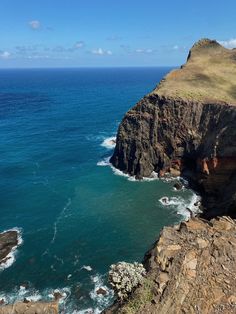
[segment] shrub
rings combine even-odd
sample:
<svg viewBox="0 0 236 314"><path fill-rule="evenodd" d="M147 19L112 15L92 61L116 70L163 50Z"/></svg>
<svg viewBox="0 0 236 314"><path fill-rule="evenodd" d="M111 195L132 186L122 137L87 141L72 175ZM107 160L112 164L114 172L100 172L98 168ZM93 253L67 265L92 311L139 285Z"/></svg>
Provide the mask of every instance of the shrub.
<svg viewBox="0 0 236 314"><path fill-rule="evenodd" d="M145 275L146 275L146 271L143 266L142 264L136 262L134 263L119 262L119 263L111 265L109 273L109 282L111 285L119 300L123 301L121 300L127 299L131 292L138 286L142 283Z"/></svg>

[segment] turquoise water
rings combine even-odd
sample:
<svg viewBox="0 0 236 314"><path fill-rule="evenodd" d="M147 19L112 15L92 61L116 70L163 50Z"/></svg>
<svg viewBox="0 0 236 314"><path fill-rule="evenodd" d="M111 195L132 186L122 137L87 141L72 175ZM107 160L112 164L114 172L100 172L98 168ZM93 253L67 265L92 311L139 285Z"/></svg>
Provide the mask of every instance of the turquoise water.
<svg viewBox="0 0 236 314"><path fill-rule="evenodd" d="M101 145L108 137L115 136L118 125L126 111L148 92L152 90L169 68L125 68L127 69L5 70L0 70L0 124L1 128L0 149L0 171L1 175L0 188L0 231L16 227L21 228L23 243L17 250L14 264L0 272L0 295L5 296L9 302L29 296L37 298L49 299L55 288L65 292L65 299L61 304L62 313L77 313L87 308L93 308L98 312L112 300L111 290L106 297L99 297L94 290L97 286L106 285L106 275L110 264L123 260L128 261L141 261L145 252L157 237L162 227L176 222L183 218L180 212L185 214L184 208L192 199L193 193L188 190L177 192L173 190L173 183L164 182L159 180L144 182L131 181L126 177L118 175L108 166L97 166L112 154L112 150ZM163 206L158 200L163 196L172 197L171 206ZM30 285L26 290L19 286L26 282ZM84 269L84 265L92 267L91 271Z"/></svg>

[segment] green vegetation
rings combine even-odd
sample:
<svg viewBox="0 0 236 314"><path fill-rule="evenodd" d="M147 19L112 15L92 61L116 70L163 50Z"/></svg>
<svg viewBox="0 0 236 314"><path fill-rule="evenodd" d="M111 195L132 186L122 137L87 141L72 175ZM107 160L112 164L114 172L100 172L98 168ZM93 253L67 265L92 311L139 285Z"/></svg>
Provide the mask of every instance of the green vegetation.
<svg viewBox="0 0 236 314"><path fill-rule="evenodd" d="M140 310L146 305L150 304L153 298L153 290L155 285L154 281L147 278L145 278L143 282L141 287L135 290L135 291L131 297L126 304L122 307L118 313L121 314L135 314Z"/></svg>
<svg viewBox="0 0 236 314"><path fill-rule="evenodd" d="M208 102L225 102L229 104L236 104L236 49L229 50L223 47L218 43L207 39L203 39L196 43L190 51L188 58L187 63L179 69L171 72L166 76L152 93L157 94L161 96L179 98L189 100Z"/></svg>

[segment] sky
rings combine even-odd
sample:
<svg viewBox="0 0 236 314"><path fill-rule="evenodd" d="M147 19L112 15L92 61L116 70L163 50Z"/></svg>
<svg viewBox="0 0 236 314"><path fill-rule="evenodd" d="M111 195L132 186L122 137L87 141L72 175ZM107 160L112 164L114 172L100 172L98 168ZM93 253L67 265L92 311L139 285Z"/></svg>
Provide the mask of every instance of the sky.
<svg viewBox="0 0 236 314"><path fill-rule="evenodd" d="M0 0L0 68L71 67L103 67L136 66L176 66L184 63L189 50L196 41L202 38L216 39L228 48L236 48L236 0L160 0L25 0Z"/></svg>

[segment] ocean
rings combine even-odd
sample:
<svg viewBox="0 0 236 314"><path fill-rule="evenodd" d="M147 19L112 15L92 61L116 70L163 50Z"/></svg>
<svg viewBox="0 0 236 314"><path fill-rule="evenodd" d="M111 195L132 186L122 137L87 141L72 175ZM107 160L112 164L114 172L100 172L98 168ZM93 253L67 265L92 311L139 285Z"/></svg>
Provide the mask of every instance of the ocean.
<svg viewBox="0 0 236 314"><path fill-rule="evenodd" d="M188 189L175 192L172 180L149 180L137 181L112 168L108 161L113 148L107 139L115 137L119 123L127 110L154 87L171 68L151 68L55 69L0 70L0 171L1 175L0 188L0 231L18 228L23 243L15 250L10 263L0 270L0 299L4 298L8 303L27 298L33 300L52 300L54 291L59 290L63 296L60 302L61 313L85 313L88 308L98 313L113 301L113 295L107 283L107 274L110 265L119 261L133 262L142 260L145 252L149 249L163 227L178 222L189 214L185 208L192 205L196 199L195 193ZM99 295L95 292L100 286L107 287L107 296ZM166 195L169 199L168 207L159 200Z"/></svg>

